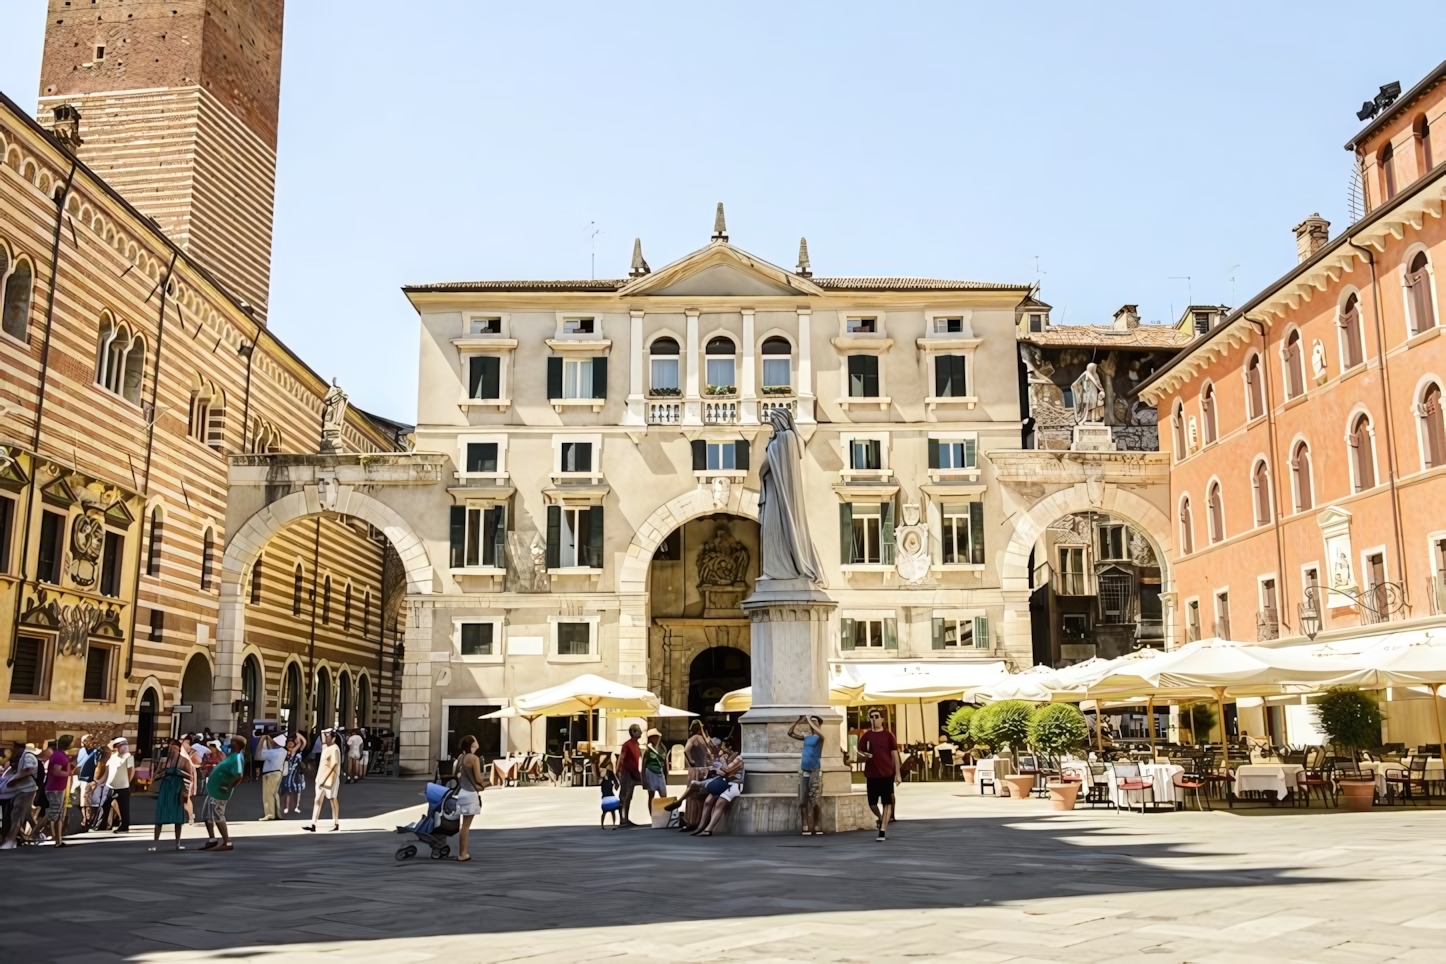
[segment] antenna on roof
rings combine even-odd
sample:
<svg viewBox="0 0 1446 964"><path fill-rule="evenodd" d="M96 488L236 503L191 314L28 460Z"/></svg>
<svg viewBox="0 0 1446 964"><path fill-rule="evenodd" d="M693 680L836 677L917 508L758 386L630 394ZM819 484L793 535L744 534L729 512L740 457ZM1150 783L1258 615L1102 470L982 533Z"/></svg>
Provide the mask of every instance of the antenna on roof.
<svg viewBox="0 0 1446 964"><path fill-rule="evenodd" d="M712 237L712 241L717 242L727 242L729 239L727 232L723 204L720 200L717 205L715 217L715 222Z"/></svg>
<svg viewBox="0 0 1446 964"><path fill-rule="evenodd" d="M596 276L595 269L595 261L596 257L595 246L595 239L598 234L602 233L602 229L597 229L595 221L590 221L591 263L590 276L594 281Z"/></svg>
<svg viewBox="0 0 1446 964"><path fill-rule="evenodd" d="M796 270L796 274L802 277L812 277L811 266L808 251L806 237L801 237L799 247L798 264Z"/></svg>

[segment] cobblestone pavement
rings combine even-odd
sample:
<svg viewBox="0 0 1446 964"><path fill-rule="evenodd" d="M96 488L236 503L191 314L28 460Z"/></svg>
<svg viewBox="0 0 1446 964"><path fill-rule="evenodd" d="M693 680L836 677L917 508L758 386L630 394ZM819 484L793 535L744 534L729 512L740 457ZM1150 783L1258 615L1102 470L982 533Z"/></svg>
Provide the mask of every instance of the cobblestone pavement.
<svg viewBox="0 0 1446 964"><path fill-rule="evenodd" d="M697 839L666 831L598 829L595 789L489 789L471 864L392 858L402 838L385 831L418 813L420 783L371 781L344 791L344 832L303 834L296 823L234 822L234 853L146 853L150 834L138 826L128 838L90 834L63 851L34 847L0 855L0 901L8 919L0 934L0 959L15 961L292 960L542 962L627 958L674 961L889 961L935 957L974 962L1345 962L1446 960L1446 810L1398 808L1363 814L1258 809L1225 813L1050 812L1046 803L962 796L960 784L905 785L900 802L905 818L882 844L866 833L809 838L782 836ZM251 813L255 788L246 786L233 812ZM198 847L201 831L188 829L187 843Z"/></svg>

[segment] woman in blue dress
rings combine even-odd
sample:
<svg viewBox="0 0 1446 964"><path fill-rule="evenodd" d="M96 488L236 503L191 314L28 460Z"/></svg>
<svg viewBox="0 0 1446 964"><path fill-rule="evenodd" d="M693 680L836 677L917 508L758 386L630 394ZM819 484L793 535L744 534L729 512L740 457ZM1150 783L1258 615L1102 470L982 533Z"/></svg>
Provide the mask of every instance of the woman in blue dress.
<svg viewBox="0 0 1446 964"><path fill-rule="evenodd" d="M294 810L300 814L300 796L306 788L306 775L303 763L303 756L307 741L303 734L293 734L287 744L287 756L284 763L279 792L283 817Z"/></svg>
<svg viewBox="0 0 1446 964"><path fill-rule="evenodd" d="M180 841L183 826L188 822L187 804L195 781L194 762L184 753L179 739L170 738L167 755L158 787L155 811L153 845L149 848L149 852L156 852L162 827L168 824L174 826L175 850L185 850Z"/></svg>

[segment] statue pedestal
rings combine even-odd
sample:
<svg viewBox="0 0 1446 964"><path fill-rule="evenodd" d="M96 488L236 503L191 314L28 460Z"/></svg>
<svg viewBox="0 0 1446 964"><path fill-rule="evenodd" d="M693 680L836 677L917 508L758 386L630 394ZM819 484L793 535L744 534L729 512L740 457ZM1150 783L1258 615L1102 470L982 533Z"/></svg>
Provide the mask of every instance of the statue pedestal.
<svg viewBox="0 0 1446 964"><path fill-rule="evenodd" d="M730 807L729 831L733 833L797 833L801 828L798 800L798 766L803 745L786 734L800 715L818 715L823 721L823 787L821 803L824 830L831 832L875 827L863 792L855 792L841 749L844 715L828 703L829 620L837 604L827 595L804 580L759 580L752 595L740 604L751 620L752 708L741 718L743 754L747 768L745 791Z"/></svg>
<svg viewBox="0 0 1446 964"><path fill-rule="evenodd" d="M1100 423L1079 423L1074 426L1073 433L1072 451L1094 451L1103 452L1114 451L1115 447L1110 426Z"/></svg>

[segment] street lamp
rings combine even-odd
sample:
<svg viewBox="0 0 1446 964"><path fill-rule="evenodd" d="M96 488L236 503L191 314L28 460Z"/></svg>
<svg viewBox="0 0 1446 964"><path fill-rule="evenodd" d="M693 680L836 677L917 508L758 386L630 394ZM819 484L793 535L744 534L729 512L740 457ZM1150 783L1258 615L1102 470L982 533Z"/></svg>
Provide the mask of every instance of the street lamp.
<svg viewBox="0 0 1446 964"><path fill-rule="evenodd" d="M1305 593L1306 601L1299 605L1299 622L1301 630L1312 642L1320 631L1322 624L1320 611L1316 599L1316 594L1313 587L1307 589Z"/></svg>

